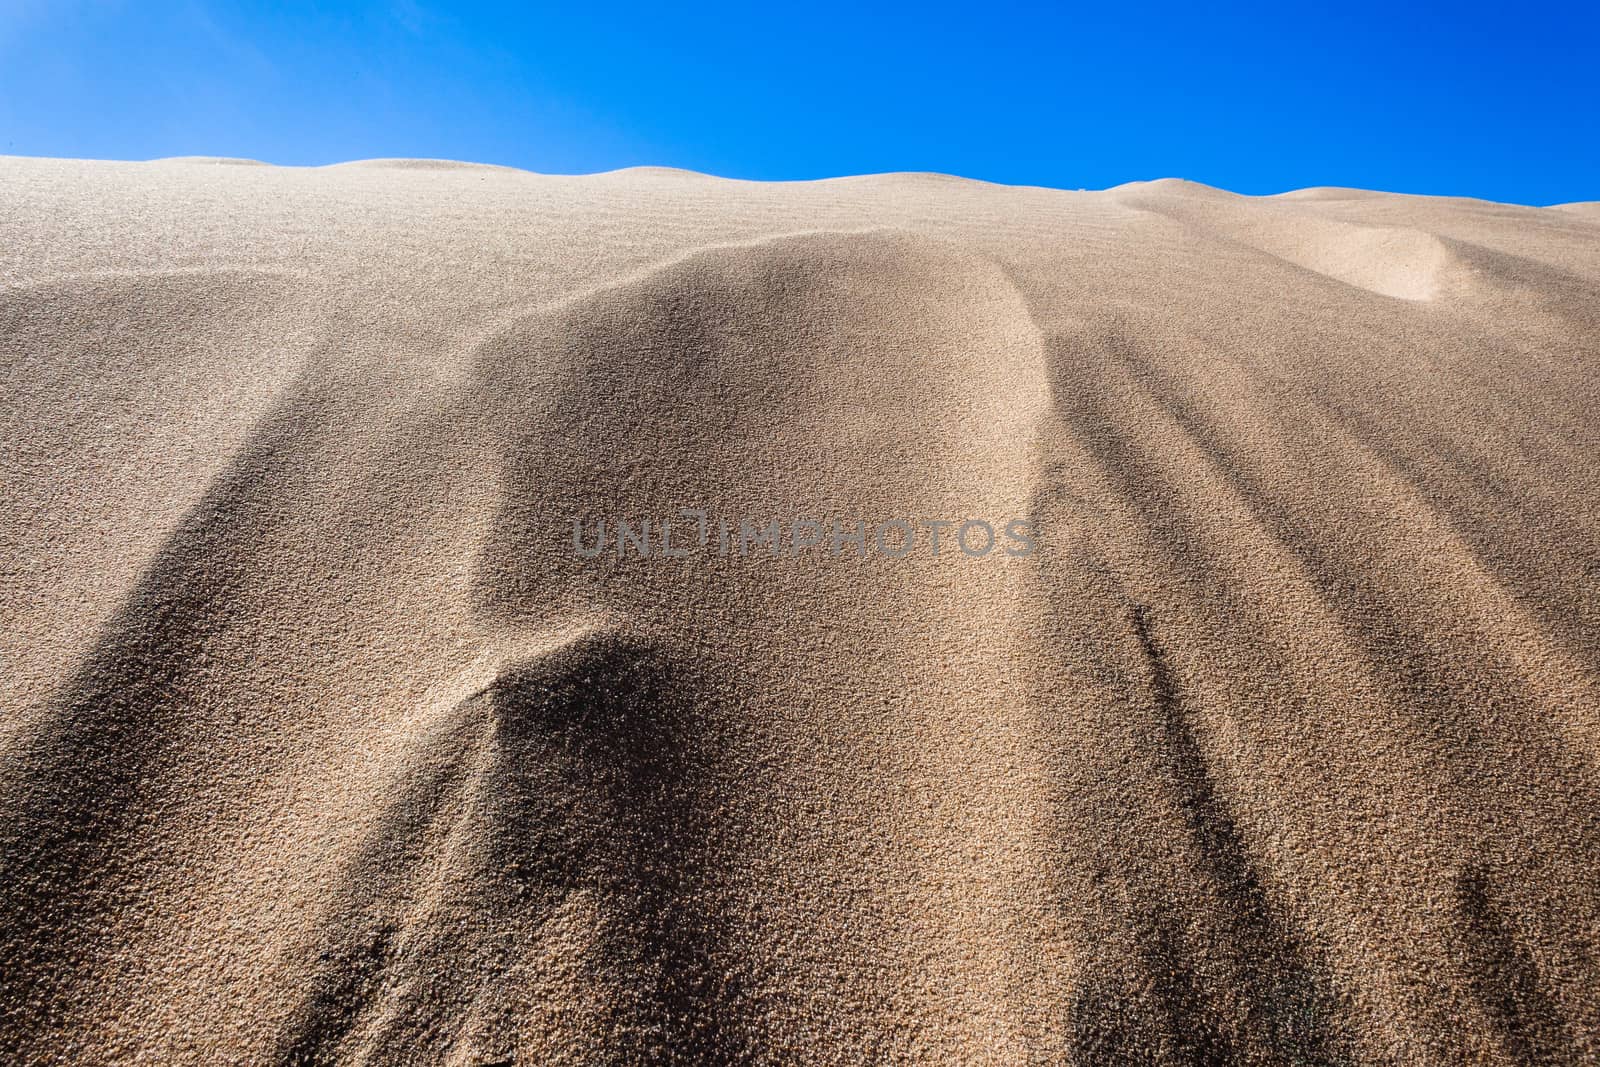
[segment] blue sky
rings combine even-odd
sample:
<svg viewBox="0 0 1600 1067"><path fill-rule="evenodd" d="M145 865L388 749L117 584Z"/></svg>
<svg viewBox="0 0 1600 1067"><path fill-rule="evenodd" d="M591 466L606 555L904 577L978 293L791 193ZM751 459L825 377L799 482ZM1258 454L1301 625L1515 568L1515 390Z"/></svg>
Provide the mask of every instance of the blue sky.
<svg viewBox="0 0 1600 1067"><path fill-rule="evenodd" d="M1255 195L1311 185L1343 185L1541 204L1600 199L1600 4L1294 4L1224 8L1202 1L1083 5L708 5L604 3L443 5L424 0L295 2L0 0L0 153L135 159L222 154L297 166L385 156L454 158L570 174L652 163L750 179L799 179L896 170L932 170L1009 183L1097 189L1131 180L1175 175Z"/></svg>

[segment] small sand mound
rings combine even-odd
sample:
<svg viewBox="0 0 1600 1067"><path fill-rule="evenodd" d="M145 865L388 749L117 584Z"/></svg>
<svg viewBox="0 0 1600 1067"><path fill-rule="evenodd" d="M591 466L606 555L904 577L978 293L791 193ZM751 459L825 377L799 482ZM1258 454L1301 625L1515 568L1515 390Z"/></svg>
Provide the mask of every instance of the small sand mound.
<svg viewBox="0 0 1600 1067"><path fill-rule="evenodd" d="M1434 298L1455 260L1446 244L1437 237L1406 227L1347 226L1323 223L1305 226L1306 234L1270 234L1262 230L1252 235L1258 246L1295 264L1380 295L1406 300L1426 300Z"/></svg>
<svg viewBox="0 0 1600 1067"><path fill-rule="evenodd" d="M1196 194L1187 188L1144 183L1111 191L1121 200L1137 207L1181 221L1184 225L1258 250L1306 270L1382 296L1411 301L1432 300L1457 263L1442 239L1417 229L1391 225L1364 225L1317 214L1314 207L1279 206L1282 198L1267 198L1259 208L1231 195Z"/></svg>
<svg viewBox="0 0 1600 1067"><path fill-rule="evenodd" d="M325 169L374 169L404 171L412 170L427 171L490 171L516 173L529 173L518 168L492 164L469 163L449 160L422 158L376 158L329 164Z"/></svg>
<svg viewBox="0 0 1600 1067"><path fill-rule="evenodd" d="M957 188L967 186L978 188L987 187L998 187L994 183L972 178L932 172L891 172L834 178L821 180L835 183L854 184L926 184Z"/></svg>
<svg viewBox="0 0 1600 1067"><path fill-rule="evenodd" d="M1310 187L1276 194L1273 199L1315 201L1340 201L1382 198L1385 194L1358 189L1324 186L1326 187Z"/></svg>
<svg viewBox="0 0 1600 1067"><path fill-rule="evenodd" d="M177 157L165 157L149 161L158 164L177 164L264 167L272 165L261 161L245 158L202 156L181 156Z"/></svg>
<svg viewBox="0 0 1600 1067"><path fill-rule="evenodd" d="M1152 180L1128 182L1114 187L1106 192L1117 194L1153 194L1165 196L1218 200L1237 200L1237 194L1201 183L1179 178L1163 178Z"/></svg>
<svg viewBox="0 0 1600 1067"><path fill-rule="evenodd" d="M599 178L622 178L633 177L701 180L716 180L712 176L688 169L656 166L635 166L597 173L591 176Z"/></svg>

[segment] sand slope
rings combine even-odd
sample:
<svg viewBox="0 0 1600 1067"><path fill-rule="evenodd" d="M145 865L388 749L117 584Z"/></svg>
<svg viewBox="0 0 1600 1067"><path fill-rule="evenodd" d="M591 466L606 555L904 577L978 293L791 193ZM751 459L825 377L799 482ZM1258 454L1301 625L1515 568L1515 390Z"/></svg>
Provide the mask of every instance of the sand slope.
<svg viewBox="0 0 1600 1067"><path fill-rule="evenodd" d="M142 164L2 159L0 184L0 1059L10 1062L693 1063L1582 1063L1600 1058L1600 229L1584 204L1554 210L1328 189L1257 199L1172 180L1078 194L901 174L769 186L650 168L574 179L418 160L298 170L178 159ZM684 507L734 519L1028 519L1039 533L1035 554L575 556L570 518L671 517Z"/></svg>

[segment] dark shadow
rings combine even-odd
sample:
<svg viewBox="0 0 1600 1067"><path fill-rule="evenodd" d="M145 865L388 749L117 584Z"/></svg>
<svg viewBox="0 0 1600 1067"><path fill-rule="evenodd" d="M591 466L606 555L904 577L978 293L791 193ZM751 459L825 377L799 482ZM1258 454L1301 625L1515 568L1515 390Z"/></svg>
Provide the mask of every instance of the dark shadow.
<svg viewBox="0 0 1600 1067"><path fill-rule="evenodd" d="M495 1008L510 967L575 966L604 1015L556 1037L553 1045L590 1062L737 1063L755 1057L760 1024L741 1009L746 997L733 954L725 950L704 859L713 830L702 811L718 751L706 718L707 685L645 643L610 632L595 632L527 664L504 671L488 688L457 706L464 735L440 741L461 748L450 769L398 800L386 829L348 873L349 905L326 924L340 942L315 962L310 995L285 1032L279 1063L329 1063L349 1056L346 1040L359 1033L359 1050L382 1059L425 1051L441 1058L466 1044L477 1060L515 1055L516 1010ZM548 926L575 899L592 910L582 954L549 940ZM480 1019L473 1035L441 1004L478 1004ZM444 903L419 915L413 903L424 898Z"/></svg>
<svg viewBox="0 0 1600 1067"><path fill-rule="evenodd" d="M1275 916L1250 858L1242 834L1217 792L1166 655L1144 605L1131 605L1132 629L1149 666L1150 693L1164 736L1164 752L1170 784L1207 876L1223 906L1225 936L1245 1016L1245 1033L1234 1039L1210 1014L1194 968L1184 962L1184 939L1171 918L1157 915L1148 922L1142 964L1168 1032L1174 1037L1179 1062L1209 1065L1262 1061L1301 1065L1329 1065L1349 1062L1336 1030L1337 1002L1326 982L1313 970L1297 937ZM1241 1041L1253 1047L1248 1055L1236 1045Z"/></svg>
<svg viewBox="0 0 1600 1067"><path fill-rule="evenodd" d="M1536 961L1492 903L1486 873L1480 869L1468 869L1457 878L1455 893L1462 920L1461 933L1466 945L1473 992L1494 1026L1494 1033L1511 1061L1521 1065L1559 1065L1580 1063L1581 1056L1554 998L1545 990Z"/></svg>
<svg viewBox="0 0 1600 1067"><path fill-rule="evenodd" d="M0 1024L17 1047L26 1048L48 1030L51 1011L39 1008L67 995L117 939L113 919L130 906L129 890L153 838L151 816L181 788L175 762L189 745L210 742L237 723L214 721L215 711L196 712L195 686L214 683L219 665L208 647L225 628L246 583L273 489L261 487L284 467L283 445L304 432L305 413L286 401L258 427L249 443L168 538L121 608L103 625L90 652L52 708L8 758L6 795L0 798ZM12 1014L16 1006L27 1004L27 1014Z"/></svg>

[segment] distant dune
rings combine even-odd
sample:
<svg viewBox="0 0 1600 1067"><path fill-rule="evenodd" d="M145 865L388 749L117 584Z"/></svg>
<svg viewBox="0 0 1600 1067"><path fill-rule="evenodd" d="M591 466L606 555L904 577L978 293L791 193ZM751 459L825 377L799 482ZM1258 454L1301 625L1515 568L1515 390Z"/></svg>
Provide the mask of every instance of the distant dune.
<svg viewBox="0 0 1600 1067"><path fill-rule="evenodd" d="M181 157L168 157L149 161L155 163L162 163L198 165L268 166L269 165L254 159L231 157L195 156L183 156Z"/></svg>
<svg viewBox="0 0 1600 1067"><path fill-rule="evenodd" d="M336 168L358 168L435 171L500 171L514 173L528 173L519 169L492 164L483 164L440 159L418 158L374 158L330 165Z"/></svg>
<svg viewBox="0 0 1600 1067"><path fill-rule="evenodd" d="M1076 193L906 174L766 185L649 169L575 178L427 160L294 168L5 159L0 172L0 1061L35 1063L1577 1064L1600 1061L1600 233L1593 204L1550 209L1329 189L1253 198L1172 179Z"/></svg>

